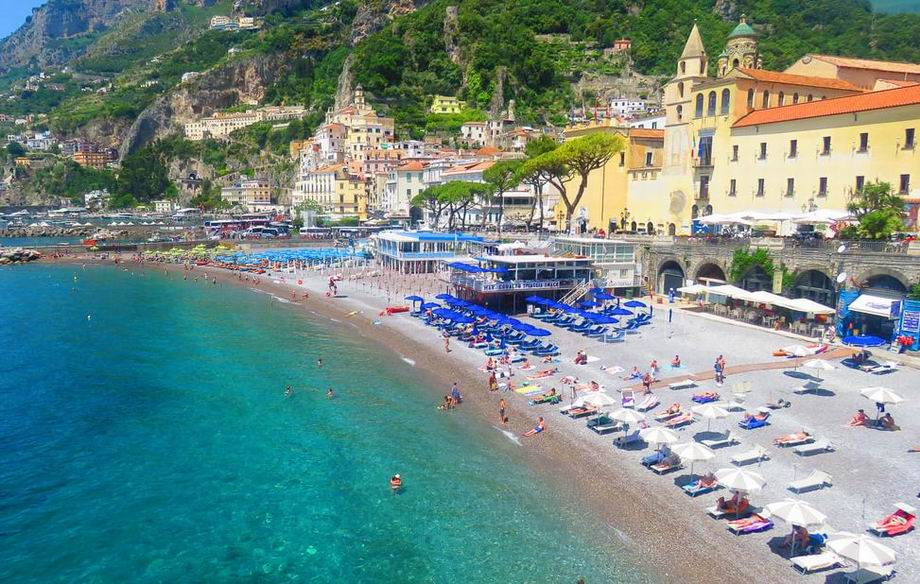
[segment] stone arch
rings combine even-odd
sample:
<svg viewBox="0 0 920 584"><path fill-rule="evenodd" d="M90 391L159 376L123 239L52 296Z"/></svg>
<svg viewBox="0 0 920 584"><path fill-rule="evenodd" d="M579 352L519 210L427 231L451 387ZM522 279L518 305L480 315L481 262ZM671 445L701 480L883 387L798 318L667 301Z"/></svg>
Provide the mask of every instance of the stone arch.
<svg viewBox="0 0 920 584"><path fill-rule="evenodd" d="M649 235L654 235L655 233L655 228L654 224L650 221L649 221L646 226L646 233Z"/></svg>
<svg viewBox="0 0 920 584"><path fill-rule="evenodd" d="M887 268L880 267L871 269L860 275L857 279L858 285L865 291L873 290L883 292L881 293L889 292L889 295L894 295L902 297L906 295L910 288L909 279L901 272Z"/></svg>
<svg viewBox="0 0 920 584"><path fill-rule="evenodd" d="M792 294L797 298L806 298L833 308L836 304L836 285L834 279L825 270L817 268L809 268L798 272L795 279L792 290Z"/></svg>
<svg viewBox="0 0 920 584"><path fill-rule="evenodd" d="M669 223L668 228L668 235L672 236L676 235L676 225L673 223Z"/></svg>
<svg viewBox="0 0 920 584"><path fill-rule="evenodd" d="M752 292L764 290L768 291L772 291L772 280L760 265L753 265L742 277L739 282L738 286Z"/></svg>
<svg viewBox="0 0 920 584"><path fill-rule="evenodd" d="M657 279L658 291L662 293L666 293L672 288L676 289L684 285L685 276L685 272L683 267L677 259L670 258L662 261L659 265L657 272Z"/></svg>
<svg viewBox="0 0 920 584"><path fill-rule="evenodd" d="M694 279L696 281L719 280L718 284L727 282L726 274L723 268L715 262L705 261L696 268Z"/></svg>

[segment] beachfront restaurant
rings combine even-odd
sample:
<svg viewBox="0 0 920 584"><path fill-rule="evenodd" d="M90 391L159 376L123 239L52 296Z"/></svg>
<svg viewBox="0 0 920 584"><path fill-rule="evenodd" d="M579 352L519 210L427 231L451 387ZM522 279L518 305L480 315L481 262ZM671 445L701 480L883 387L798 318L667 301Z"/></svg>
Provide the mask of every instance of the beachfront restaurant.
<svg viewBox="0 0 920 584"><path fill-rule="evenodd" d="M424 231L387 230L374 235L371 239L376 247L376 254L384 267L408 274L429 273L436 272L442 261L455 259L459 256L466 256L474 246L481 246L484 240L480 237L459 233L443 233Z"/></svg>
<svg viewBox="0 0 920 584"><path fill-rule="evenodd" d="M485 255L471 260L444 262L447 280L453 289L455 296L487 307L494 310L513 314L527 310L526 296L537 295L557 300L576 287L594 278L594 267L592 258L537 255Z"/></svg>
<svg viewBox="0 0 920 584"><path fill-rule="evenodd" d="M599 286L613 291L615 295L625 296L638 291L640 283L640 265L637 261L635 243L619 240L565 236L556 236L553 247L555 253L560 256L577 256L590 258L593 262L596 278L603 281Z"/></svg>

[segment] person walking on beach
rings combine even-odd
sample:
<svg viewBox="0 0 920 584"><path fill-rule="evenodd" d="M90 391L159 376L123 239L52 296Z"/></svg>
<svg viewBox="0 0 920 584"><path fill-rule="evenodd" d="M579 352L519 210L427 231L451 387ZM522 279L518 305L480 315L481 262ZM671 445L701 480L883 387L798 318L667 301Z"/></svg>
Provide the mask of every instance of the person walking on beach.
<svg viewBox="0 0 920 584"><path fill-rule="evenodd" d="M723 382L724 377L723 376L723 368L721 359L717 358L714 364L715 381L717 385L721 386Z"/></svg>
<svg viewBox="0 0 920 584"><path fill-rule="evenodd" d="M446 354L451 352L450 346L450 336L445 333L443 336L444 340L444 345Z"/></svg>
<svg viewBox="0 0 920 584"><path fill-rule="evenodd" d="M506 410L507 404L502 397L499 402L499 412L500 420L502 424L507 424L508 419L506 415Z"/></svg>

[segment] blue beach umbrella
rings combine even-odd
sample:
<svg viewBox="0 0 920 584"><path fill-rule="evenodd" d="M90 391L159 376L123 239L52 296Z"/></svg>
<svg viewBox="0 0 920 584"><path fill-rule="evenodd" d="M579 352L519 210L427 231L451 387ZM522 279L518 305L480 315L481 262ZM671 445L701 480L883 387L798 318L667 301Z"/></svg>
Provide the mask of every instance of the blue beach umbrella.
<svg viewBox="0 0 920 584"><path fill-rule="evenodd" d="M535 327L531 327L526 333L532 336L541 337L549 336L552 334L551 331L544 329Z"/></svg>
<svg viewBox="0 0 920 584"><path fill-rule="evenodd" d="M420 308L424 310L433 309L437 309L441 308L440 304L432 302L426 302L421 305Z"/></svg>
<svg viewBox="0 0 920 584"><path fill-rule="evenodd" d="M646 304L640 301L636 300L631 300L624 303L624 306L632 308L642 308L646 307Z"/></svg>
<svg viewBox="0 0 920 584"><path fill-rule="evenodd" d="M445 293L437 295L436 294L435 298L441 300L445 300L454 299L454 297L450 294Z"/></svg>
<svg viewBox="0 0 920 584"><path fill-rule="evenodd" d="M611 300L615 299L615 296L605 292L601 292L593 295L596 300Z"/></svg>
<svg viewBox="0 0 920 584"><path fill-rule="evenodd" d="M584 308L591 308L599 306L600 304L596 302L592 301L582 301L581 303L580 301L580 306Z"/></svg>
<svg viewBox="0 0 920 584"><path fill-rule="evenodd" d="M413 302L424 302L424 298L420 296L416 295L409 295L411 296L406 296L405 299L406 300Z"/></svg>
<svg viewBox="0 0 920 584"><path fill-rule="evenodd" d="M633 312L627 309L623 308L615 308L608 311L607 312L608 315L619 316L629 316L633 314Z"/></svg>

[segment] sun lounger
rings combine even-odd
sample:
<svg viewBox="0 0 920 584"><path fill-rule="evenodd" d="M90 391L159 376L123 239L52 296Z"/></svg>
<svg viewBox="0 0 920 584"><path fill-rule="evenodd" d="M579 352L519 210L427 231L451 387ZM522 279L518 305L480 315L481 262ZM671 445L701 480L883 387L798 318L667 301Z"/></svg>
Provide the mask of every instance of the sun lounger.
<svg viewBox="0 0 920 584"><path fill-rule="evenodd" d="M717 401L720 397L719 393L711 392L706 392L692 396L691 400L696 403L701 404L709 403Z"/></svg>
<svg viewBox="0 0 920 584"><path fill-rule="evenodd" d="M861 568L853 572L845 574L845 580L854 584L867 584L880 581L888 580L894 572L894 565L888 565L886 566L874 566L871 568Z"/></svg>
<svg viewBox="0 0 920 584"><path fill-rule="evenodd" d="M625 334L621 331L615 331L617 332L608 333L598 337L601 341L606 343L625 342Z"/></svg>
<svg viewBox="0 0 920 584"><path fill-rule="evenodd" d="M505 350L501 349L488 349L483 353L487 356L501 356L505 354Z"/></svg>
<svg viewBox="0 0 920 584"><path fill-rule="evenodd" d="M732 435L730 430L726 430L725 434L714 438L700 440L700 443L712 449L714 449L729 446L737 443L736 438Z"/></svg>
<svg viewBox="0 0 920 584"><path fill-rule="evenodd" d="M702 486L698 480L681 487L684 493L691 497L695 497L704 494L708 494L722 487L716 482L706 486Z"/></svg>
<svg viewBox="0 0 920 584"><path fill-rule="evenodd" d="M677 390L691 388L696 386L696 382L690 379L686 379L677 382L669 383L668 387L672 390Z"/></svg>
<svg viewBox="0 0 920 584"><path fill-rule="evenodd" d="M792 438L791 435L785 436L779 438L780 442L773 442L779 447L792 447L812 443L816 439L811 435L807 435L803 437L798 437Z"/></svg>
<svg viewBox="0 0 920 584"><path fill-rule="evenodd" d="M741 466L769 459L769 455L766 449L758 445L756 445L751 449L743 453L741 453L730 458L730 462L738 466Z"/></svg>
<svg viewBox="0 0 920 584"><path fill-rule="evenodd" d="M679 410L676 412L672 412L670 413L666 410L660 413L653 416L654 420L661 422L674 418L682 414L683 412Z"/></svg>
<svg viewBox="0 0 920 584"><path fill-rule="evenodd" d="M641 430L637 429L624 435L616 437L613 441L613 445L619 448L622 448L628 445L635 443L641 442L640 431Z"/></svg>
<svg viewBox="0 0 920 584"><path fill-rule="evenodd" d="M559 393L555 395L547 395L541 396L529 402L529 405L556 404L557 404L561 401L562 397Z"/></svg>
<svg viewBox="0 0 920 584"><path fill-rule="evenodd" d="M827 439L823 439L814 442L794 447L791 451L800 456L808 456L833 450L832 444Z"/></svg>
<svg viewBox="0 0 920 584"><path fill-rule="evenodd" d="M743 429L751 430L767 426L769 423L769 415L759 418L751 418L744 420L740 421L738 425Z"/></svg>
<svg viewBox="0 0 920 584"><path fill-rule="evenodd" d="M706 513L715 519L721 519L727 517L732 517L736 519L748 516L754 511L745 498L742 502L739 510L723 509L719 509L717 504L706 509Z"/></svg>
<svg viewBox="0 0 920 584"><path fill-rule="evenodd" d="M899 366L900 365L896 362L889 361L867 370L870 373L877 375L881 375L885 374L892 373L898 370Z"/></svg>
<svg viewBox="0 0 920 584"><path fill-rule="evenodd" d="M566 414L573 419L578 419L584 417L593 415L599 412L597 408L576 408L571 410Z"/></svg>
<svg viewBox="0 0 920 584"><path fill-rule="evenodd" d="M621 406L624 408L633 408L635 405L635 399L634 392L630 391L624 391L621 398Z"/></svg>
<svg viewBox="0 0 920 584"><path fill-rule="evenodd" d="M679 469L683 467L682 463L678 460L670 464L664 462L651 465L649 467L652 471L659 475L663 475L668 473Z"/></svg>
<svg viewBox="0 0 920 584"><path fill-rule="evenodd" d="M743 535L753 533L757 533L769 530L774 526L773 522L769 519L758 516L754 520L743 523L733 524L729 524L728 530L736 535Z"/></svg>
<svg viewBox="0 0 920 584"><path fill-rule="evenodd" d="M787 489L796 493L824 488L832 485L832 479L831 475L821 471L816 470L808 477L791 482L787 485Z"/></svg>
<svg viewBox="0 0 920 584"><path fill-rule="evenodd" d="M910 532L914 527L916 519L915 515L899 508L896 512L869 526L868 530L872 533L881 537L891 537Z"/></svg>
<svg viewBox="0 0 920 584"><path fill-rule="evenodd" d="M664 425L669 428L674 428L689 424L694 421L693 414L689 412L685 412L665 422Z"/></svg>
<svg viewBox="0 0 920 584"><path fill-rule="evenodd" d="M603 435L612 432L619 431L623 429L622 423L611 419L604 416L602 416L589 421L588 420L587 427L599 435Z"/></svg>
<svg viewBox="0 0 920 584"><path fill-rule="evenodd" d="M658 463L662 461L667 455L664 451L657 451L653 453L648 455L647 455L640 460L640 464L644 466L650 466Z"/></svg>
<svg viewBox="0 0 920 584"><path fill-rule="evenodd" d="M840 558L832 552L827 551L818 554L798 556L791 560L792 566L803 574L809 574L815 572L833 568L842 564Z"/></svg>
<svg viewBox="0 0 920 584"><path fill-rule="evenodd" d="M659 405L660 401L654 394L647 394L644 399L635 406L636 410L644 412L648 411Z"/></svg>

